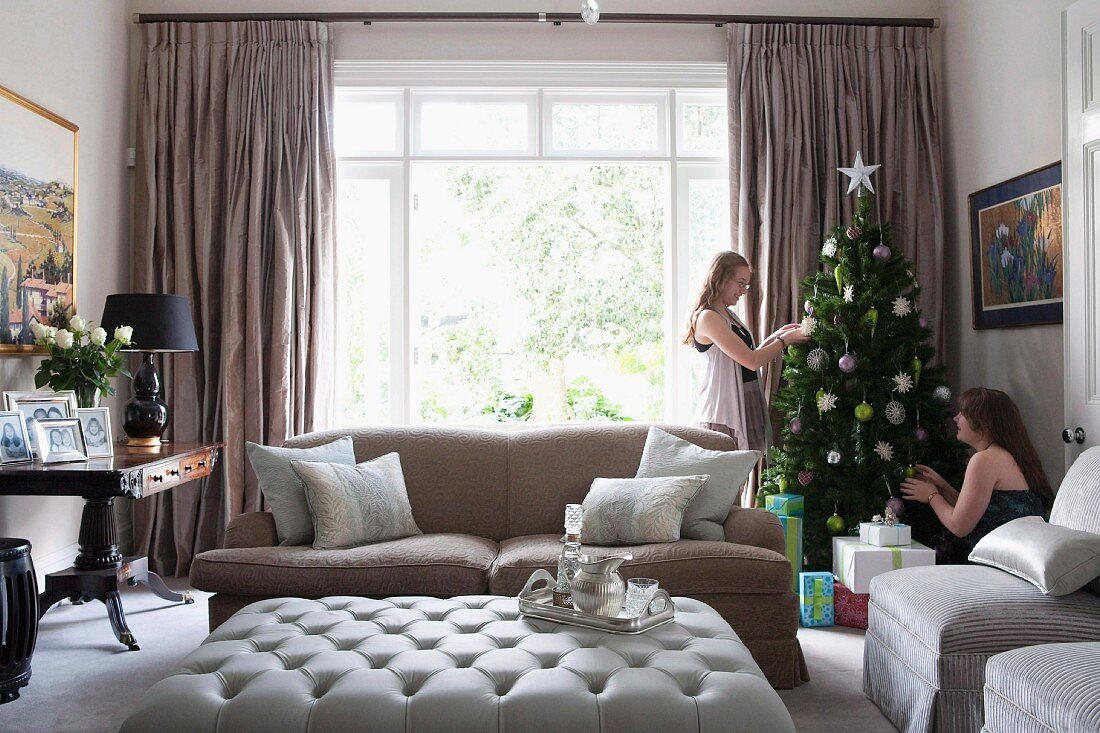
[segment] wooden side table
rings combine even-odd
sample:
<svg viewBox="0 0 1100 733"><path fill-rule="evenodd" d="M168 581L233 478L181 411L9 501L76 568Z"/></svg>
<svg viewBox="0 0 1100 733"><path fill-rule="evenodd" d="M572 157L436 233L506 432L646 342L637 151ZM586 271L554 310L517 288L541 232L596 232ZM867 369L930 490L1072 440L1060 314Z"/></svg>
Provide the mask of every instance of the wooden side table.
<svg viewBox="0 0 1100 733"><path fill-rule="evenodd" d="M31 463L0 465L0 495L81 496L85 501L78 537L79 551L71 568L46 575L44 590L39 594L39 617L62 599L69 598L74 604L97 599L105 603L115 637L132 650L140 649L127 624L118 590L120 582L129 585L145 584L156 595L167 600L188 603L194 602L190 592L174 593L157 574L149 571L147 557L124 558L119 550L119 539L113 504L116 497L142 498L208 476L216 462L222 443L166 443L156 447L115 446L115 455L81 462L48 464Z"/></svg>

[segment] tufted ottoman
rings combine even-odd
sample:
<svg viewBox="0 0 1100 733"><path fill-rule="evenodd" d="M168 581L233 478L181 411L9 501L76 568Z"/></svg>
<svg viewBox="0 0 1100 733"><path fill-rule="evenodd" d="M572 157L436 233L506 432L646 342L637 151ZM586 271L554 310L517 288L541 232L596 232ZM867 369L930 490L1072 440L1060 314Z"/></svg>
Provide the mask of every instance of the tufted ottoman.
<svg viewBox="0 0 1100 733"><path fill-rule="evenodd" d="M361 732L382 733L536 733L742 731L760 733L795 731L788 712L730 626L706 603L676 597L676 621L637 636L616 635L521 617L514 597L462 596L444 600L416 596L376 600L354 597L264 600L245 607L220 626L183 662L178 672L153 685L121 728L121 733L250 733Z"/></svg>

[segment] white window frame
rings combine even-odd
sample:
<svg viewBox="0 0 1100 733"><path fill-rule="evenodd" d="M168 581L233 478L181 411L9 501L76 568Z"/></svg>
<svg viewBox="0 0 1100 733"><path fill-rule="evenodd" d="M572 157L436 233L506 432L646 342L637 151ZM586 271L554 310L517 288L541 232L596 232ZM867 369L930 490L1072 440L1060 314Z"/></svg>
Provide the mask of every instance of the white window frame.
<svg viewBox="0 0 1100 733"><path fill-rule="evenodd" d="M669 157L668 116L670 91L644 93L635 91L607 90L587 91L545 91L542 95L542 149L546 158L594 158L601 157L654 159ZM656 147L644 150L630 150L610 148L570 149L559 149L554 146L552 113L554 104L647 105L655 105L657 112Z"/></svg>
<svg viewBox="0 0 1100 733"><path fill-rule="evenodd" d="M512 159L537 156L539 152L537 122L538 94L536 90L426 90L416 89L411 91L410 128L412 132L412 157L429 159L442 158ZM431 103L502 104L524 104L527 109L528 128L527 133L527 145L521 149L451 149L437 149L425 150L422 143L422 131L418 122L421 118L423 106Z"/></svg>
<svg viewBox="0 0 1100 733"><path fill-rule="evenodd" d="M394 104L396 112L395 123L395 134L392 147L388 150L366 151L361 151L354 155L341 156L340 160L402 156L406 148L405 130L406 124L406 111L405 96L402 90L355 88L337 87L336 94L338 99L344 99L374 102L390 102Z"/></svg>
<svg viewBox="0 0 1100 733"><path fill-rule="evenodd" d="M724 157L706 157L700 154L678 155L682 139L682 106L695 100L724 97L727 80L725 64L674 64L558 62L465 62L457 63L336 61L336 81L339 93L355 92L401 96L400 123L404 138L400 153L338 158L338 175L351 171L366 177L387 176L391 181L391 240L390 413L393 424L411 423L411 326L409 277L411 192L411 165L421 161L532 161L602 159L617 163L668 161L672 189L665 242L665 417L679 423L693 423L694 395L690 394L691 353L679 342L696 283L688 283L688 187L692 179L728 177L728 163ZM550 154L547 128L549 109L543 98L592 100L594 94L601 100L664 97L665 111L659 120L667 146L661 155L641 155L636 151L573 151ZM530 149L524 153L493 151L422 151L415 128L419 101L467 101L535 99L529 107Z"/></svg>
<svg viewBox="0 0 1100 733"><path fill-rule="evenodd" d="M708 153L701 151L689 151L685 145L684 122L684 106L693 104L712 105L716 103L721 104L727 102L725 89L718 91L678 91L675 96L675 105L673 117L675 125L675 136L677 155L681 158L713 158Z"/></svg>

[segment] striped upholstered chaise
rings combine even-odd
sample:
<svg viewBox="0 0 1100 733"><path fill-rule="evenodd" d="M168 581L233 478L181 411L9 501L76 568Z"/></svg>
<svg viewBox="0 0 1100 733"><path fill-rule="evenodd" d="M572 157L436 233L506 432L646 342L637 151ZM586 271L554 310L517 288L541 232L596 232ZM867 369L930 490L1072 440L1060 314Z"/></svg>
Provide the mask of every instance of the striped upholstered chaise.
<svg viewBox="0 0 1100 733"><path fill-rule="evenodd" d="M987 662L984 695L985 722L981 733L1054 733L1062 731L1084 733L1100 731L1100 643L1062 643L1025 647L995 655Z"/></svg>
<svg viewBox="0 0 1100 733"><path fill-rule="evenodd" d="M987 661L995 654L1032 645L1065 642L1100 642L1100 581L1093 581L1086 589L1062 596L1045 596L1026 581L995 568L969 565L907 568L880 575L872 580L864 658L864 691L902 733L977 733L983 725L983 689ZM1100 534L1100 446L1085 451L1072 466L1058 490L1050 523Z"/></svg>

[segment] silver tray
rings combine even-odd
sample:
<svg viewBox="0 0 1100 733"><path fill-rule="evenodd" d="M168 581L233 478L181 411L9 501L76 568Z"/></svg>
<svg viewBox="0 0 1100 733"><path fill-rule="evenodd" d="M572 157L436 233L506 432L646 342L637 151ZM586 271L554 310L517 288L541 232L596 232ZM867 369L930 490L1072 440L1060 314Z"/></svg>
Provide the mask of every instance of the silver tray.
<svg viewBox="0 0 1100 733"><path fill-rule="evenodd" d="M664 589L658 589L639 617L611 617L595 615L553 605L552 592L556 581L553 575L541 568L533 573L518 596L520 613L525 616L602 631L621 634L639 634L674 620L675 610L672 600ZM547 584L537 589L532 586L544 579Z"/></svg>

